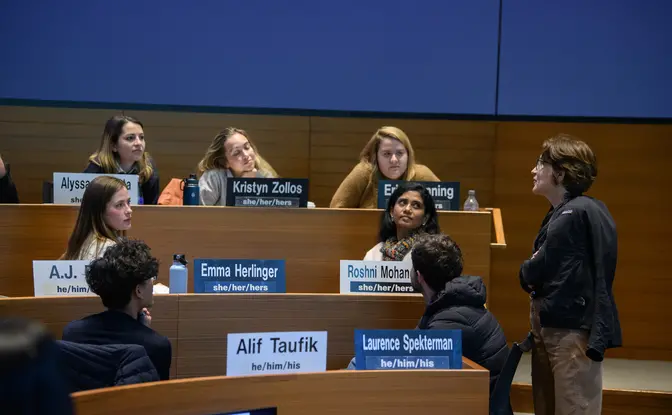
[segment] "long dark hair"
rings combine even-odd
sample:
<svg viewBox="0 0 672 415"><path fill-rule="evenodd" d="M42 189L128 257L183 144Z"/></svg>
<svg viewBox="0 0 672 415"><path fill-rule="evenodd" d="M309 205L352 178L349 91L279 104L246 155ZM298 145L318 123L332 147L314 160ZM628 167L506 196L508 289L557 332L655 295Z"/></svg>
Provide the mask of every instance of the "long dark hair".
<svg viewBox="0 0 672 415"><path fill-rule="evenodd" d="M438 217L434 201L428 190L422 184L411 182L401 182L392 194L389 200L386 208L382 215L379 234L379 242L384 242L392 237L396 237L397 233L395 224L391 218L391 213L396 203L400 196L407 192L412 191L418 192L422 197L425 210L423 224L420 228L422 232L429 234L436 234L440 233L440 229L438 221Z"/></svg>

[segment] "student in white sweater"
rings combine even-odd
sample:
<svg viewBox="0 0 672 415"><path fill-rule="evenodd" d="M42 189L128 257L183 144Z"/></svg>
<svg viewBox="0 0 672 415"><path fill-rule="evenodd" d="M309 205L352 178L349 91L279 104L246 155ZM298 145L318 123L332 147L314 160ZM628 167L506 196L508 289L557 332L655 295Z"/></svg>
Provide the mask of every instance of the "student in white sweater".
<svg viewBox="0 0 672 415"><path fill-rule="evenodd" d="M366 253L364 260L379 261L401 261L410 260L412 248L418 237L423 234L437 234L441 232L439 226L437 213L433 199L426 188L420 184L411 182L405 182L400 184L390 197L386 210L382 214L378 243Z"/></svg>
<svg viewBox="0 0 672 415"><path fill-rule="evenodd" d="M124 236L131 225L132 210L130 204L130 195L123 181L109 176L99 176L93 180L85 190L76 223L70 237L66 251L60 259L67 260L92 260L101 257L107 248L117 243L119 239Z"/></svg>
<svg viewBox="0 0 672 415"><path fill-rule="evenodd" d="M201 204L208 206L226 206L226 198L227 180L231 177L246 177L277 178L278 176L274 169L261 156L245 131L234 127L228 127L216 135L206 152L205 156L198 164L199 183Z"/></svg>

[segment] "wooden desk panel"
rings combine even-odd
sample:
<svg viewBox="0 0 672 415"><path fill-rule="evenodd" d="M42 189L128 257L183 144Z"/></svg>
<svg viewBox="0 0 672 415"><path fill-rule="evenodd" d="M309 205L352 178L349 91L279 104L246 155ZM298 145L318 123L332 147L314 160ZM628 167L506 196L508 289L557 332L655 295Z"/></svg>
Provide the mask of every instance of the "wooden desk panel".
<svg viewBox="0 0 672 415"><path fill-rule="evenodd" d="M226 374L226 347L227 333L239 333L285 331L328 331L328 357L327 368L331 370L344 369L354 355L354 329L414 329L424 311L424 304L421 295L398 295L382 296L326 294L207 295L194 295L180 296L179 340L178 377L216 376Z"/></svg>
<svg viewBox="0 0 672 415"><path fill-rule="evenodd" d="M173 363L171 367L171 377L219 376L226 374L226 342L228 333L288 331L328 331L328 369L344 369L354 354L354 332L355 328L370 329L414 329L424 311L424 303L420 295L277 294L185 294L181 295L157 295L152 314L152 327L170 339L173 347ZM18 316L41 321L57 339L61 338L63 327L69 322L104 310L98 297L25 297L0 299L0 317Z"/></svg>
<svg viewBox="0 0 672 415"><path fill-rule="evenodd" d="M193 258L223 258L286 259L287 292L335 293L339 291L339 259L362 259L367 251L375 244L381 210L317 209L281 209L169 206L136 206L133 213L133 227L129 232L130 236L142 239L152 248L153 253L161 262L159 280L168 285L168 272L174 253L185 253L191 264L189 288L193 292ZM77 206L49 205L0 205L0 264L0 294L8 296L33 296L32 261L38 259L57 259L64 251L78 211ZM439 216L442 230L450 235L459 243L465 258L465 273L482 276L487 284L490 272L490 243L492 239L491 212L441 212Z"/></svg>
<svg viewBox="0 0 672 415"><path fill-rule="evenodd" d="M130 413L141 413L145 415L205 415L270 407L276 407L280 415L351 414L382 415L440 413L448 413L456 415L486 415L488 411L488 372L483 370L452 370L418 371L341 371L303 374L205 378L159 382L102 389L73 394L76 412L81 415L102 415Z"/></svg>

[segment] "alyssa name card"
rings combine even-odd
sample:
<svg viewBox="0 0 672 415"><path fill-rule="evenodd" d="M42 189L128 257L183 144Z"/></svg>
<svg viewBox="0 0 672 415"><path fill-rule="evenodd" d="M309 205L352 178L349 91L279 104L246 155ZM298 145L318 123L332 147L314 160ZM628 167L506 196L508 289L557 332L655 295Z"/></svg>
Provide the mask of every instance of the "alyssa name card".
<svg viewBox="0 0 672 415"><path fill-rule="evenodd" d="M340 293L345 294L351 293L364 294L375 294L388 293L392 294L409 293L414 292L411 282L412 263L409 261L373 261L351 260L340 260Z"/></svg>
<svg viewBox="0 0 672 415"><path fill-rule="evenodd" d="M121 180L126 184L131 200L132 205L139 205L139 186L138 175L106 174L78 173L53 173L53 188L54 204L81 204L84 192L90 183L98 176L109 176L117 178Z"/></svg>

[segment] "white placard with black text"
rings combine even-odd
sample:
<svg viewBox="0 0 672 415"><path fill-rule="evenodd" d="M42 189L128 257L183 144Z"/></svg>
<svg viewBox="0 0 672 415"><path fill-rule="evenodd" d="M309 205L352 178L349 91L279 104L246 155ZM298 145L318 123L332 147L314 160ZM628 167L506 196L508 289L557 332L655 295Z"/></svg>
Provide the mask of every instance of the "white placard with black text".
<svg viewBox="0 0 672 415"><path fill-rule="evenodd" d="M72 261L50 260L33 260L34 297L45 296L76 296L95 295L90 290L85 278L85 268L89 265L90 261Z"/></svg>
<svg viewBox="0 0 672 415"><path fill-rule="evenodd" d="M351 293L356 294L409 294L414 292L411 283L412 261L373 261L351 260L340 260L340 294L347 294Z"/></svg>
<svg viewBox="0 0 672 415"><path fill-rule="evenodd" d="M229 333L227 337L227 365L226 376L232 376L318 372L326 371L327 345L327 331L319 332L278 332L256 333Z"/></svg>
<svg viewBox="0 0 672 415"><path fill-rule="evenodd" d="M73 204L80 205L84 192L92 180L99 176L109 176L117 178L124 181L128 190L132 205L139 205L139 184L138 175L116 174L69 173L53 173L53 182L54 204Z"/></svg>

